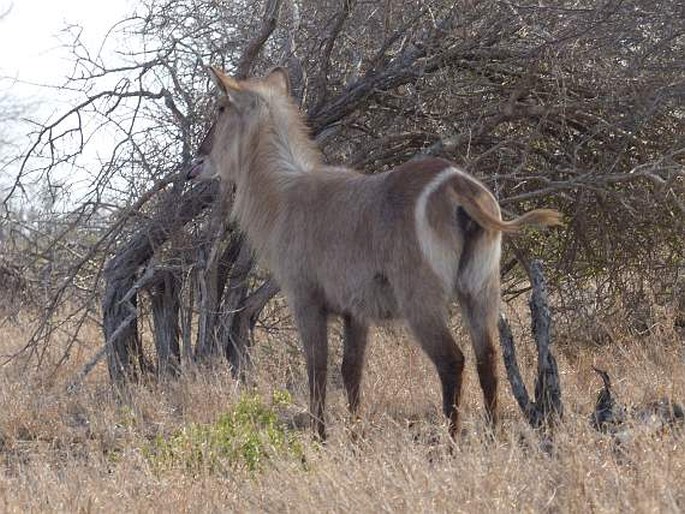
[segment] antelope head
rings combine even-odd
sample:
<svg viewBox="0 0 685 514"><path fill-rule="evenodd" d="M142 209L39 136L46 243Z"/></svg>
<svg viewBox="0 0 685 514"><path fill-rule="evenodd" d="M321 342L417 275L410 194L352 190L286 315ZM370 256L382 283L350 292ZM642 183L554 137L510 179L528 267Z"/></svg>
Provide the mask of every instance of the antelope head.
<svg viewBox="0 0 685 514"><path fill-rule="evenodd" d="M287 73L283 68L277 68L261 80L238 81L213 66L208 69L217 90L217 98L213 123L199 147L198 151L187 172L187 179L209 180L218 177L223 181L234 183L240 179L240 175L246 172L255 151L255 140L264 121L268 116L268 101L274 95L289 95L289 83Z"/></svg>

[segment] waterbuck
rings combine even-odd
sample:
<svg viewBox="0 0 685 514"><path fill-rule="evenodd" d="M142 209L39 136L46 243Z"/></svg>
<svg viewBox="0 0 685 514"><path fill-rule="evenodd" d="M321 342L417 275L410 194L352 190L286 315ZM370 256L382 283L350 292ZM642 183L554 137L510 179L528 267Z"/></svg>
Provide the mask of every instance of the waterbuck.
<svg viewBox="0 0 685 514"><path fill-rule="evenodd" d="M441 380L444 410L452 436L457 426L464 356L450 333L447 322L449 298L457 296L471 337L488 418L494 423L497 404L494 343L500 298L499 269L502 233L516 233L525 225L558 225L559 213L553 210L534 210L510 221L502 221L496 198L477 180L443 159L433 158L408 162L391 171L366 176L348 168L326 166L290 95L288 75L279 67L262 79L238 81L213 68L210 72L219 90L216 118L188 172L188 178L217 178L236 187L232 213L260 259L273 274L285 294L301 336L307 365L312 423L318 437L325 438L324 412L328 353L327 322L330 315L341 315L344 323L344 350L342 374L352 416L356 415L359 404L361 378L369 325L379 320L404 319L435 366Z"/></svg>

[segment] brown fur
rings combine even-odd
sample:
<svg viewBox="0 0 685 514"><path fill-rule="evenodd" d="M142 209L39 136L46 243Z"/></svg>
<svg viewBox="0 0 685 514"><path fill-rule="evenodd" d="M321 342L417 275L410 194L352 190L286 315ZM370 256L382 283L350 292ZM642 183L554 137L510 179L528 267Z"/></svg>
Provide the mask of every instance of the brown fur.
<svg viewBox="0 0 685 514"><path fill-rule="evenodd" d="M212 73L222 93L217 121L202 145L189 177L218 177L236 185L233 213L257 253L279 282L288 300L302 338L308 369L311 411L316 432L325 438L324 413L327 366L327 319L330 314L343 316L345 337L342 373L351 412L356 415L369 324L380 320L404 318L437 369L443 388L443 407L453 434L457 426L464 356L447 328L447 303L456 294L470 332L488 417L495 420L497 386L494 342L499 304L499 268L501 232L514 233L527 224L550 225L559 223L559 214L550 210L533 211L511 221L502 221L498 204L482 183L455 168L451 162L435 158L409 162L389 172L366 176L349 169L325 166L289 95L287 75L278 69L264 79L237 82L215 69Z"/></svg>

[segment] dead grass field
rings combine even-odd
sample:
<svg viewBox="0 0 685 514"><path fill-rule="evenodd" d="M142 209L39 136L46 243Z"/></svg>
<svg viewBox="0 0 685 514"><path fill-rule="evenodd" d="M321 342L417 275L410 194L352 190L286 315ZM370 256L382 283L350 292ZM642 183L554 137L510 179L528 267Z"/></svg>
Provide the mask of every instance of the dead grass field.
<svg viewBox="0 0 685 514"><path fill-rule="evenodd" d="M592 431L588 421L600 383L590 366L594 363L610 371L620 400L636 404L666 395L681 401L684 397L683 338L666 315L644 335L631 335L617 320L611 343L597 348L564 333L555 349L561 373L566 416L555 434L552 454L540 450L539 438L526 427L512 399L504 373L500 368L502 426L492 439L484 434L480 392L467 341L456 320L454 330L468 354L462 434L457 446L450 443L439 408L439 383L431 366L401 328L383 328L374 333L363 385L363 420L355 427L348 422L339 368L341 350L338 329L333 331L328 419L330 440L324 448L312 441L307 430L297 427L307 404L303 363L293 331L258 335L250 384L237 385L226 370L190 371L177 382L134 387L127 404L118 403L110 391L104 364L99 366L79 392L67 393L64 386L82 363L99 347L102 335L93 327L88 345L56 373L26 369L17 360L0 368L0 512L561 512L675 512L685 509L685 455L679 434L637 435L618 451L609 437ZM220 418L255 397L262 400L264 409L278 418L276 436L286 434L294 446L285 450L257 441L258 464L251 469L244 458L225 454L212 462L210 446L193 447L193 427L214 427ZM514 318L521 365L529 377L534 368L532 345L523 334L527 320ZM23 340L27 328L6 326L0 334L0 353L7 354ZM293 399L288 405L269 406L274 392ZM159 444L175 453L175 458L160 458Z"/></svg>

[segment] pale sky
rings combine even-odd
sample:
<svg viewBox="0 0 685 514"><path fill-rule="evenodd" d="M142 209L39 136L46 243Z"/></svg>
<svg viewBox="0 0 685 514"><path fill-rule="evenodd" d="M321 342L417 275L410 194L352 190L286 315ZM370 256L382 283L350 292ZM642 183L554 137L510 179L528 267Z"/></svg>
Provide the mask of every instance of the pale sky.
<svg viewBox="0 0 685 514"><path fill-rule="evenodd" d="M69 40L65 34L59 35L67 24L77 24L83 27L82 39L88 44L89 48L96 49L109 28L132 10L133 0L0 0L0 12L10 11L0 22L0 76L15 78L21 82L58 84L62 83L69 68L67 60L68 54L61 46ZM18 94L24 95L24 88L18 87Z"/></svg>
<svg viewBox="0 0 685 514"><path fill-rule="evenodd" d="M22 117L17 121L12 121L13 116L4 116L0 111L0 140L8 145L0 149L0 158L10 154L14 155L27 149L33 140L28 134L36 128L28 119L41 123L66 111L75 104L77 96L47 86L62 86L72 68L69 50L63 46L70 43L74 37L65 32L67 25L78 25L82 27L81 39L93 56L97 55L104 38L111 27L131 13L139 2L132 0L0 0L0 15L5 14L0 21L0 109L4 109L5 114L12 112L15 104L23 107ZM0 189L12 181L12 176L16 173L18 161L13 161L10 165L0 167ZM92 158L100 151L106 152L108 146L105 140L89 150ZM65 170L61 175L66 175L65 182L74 182L78 177L69 177L70 170ZM109 47L109 51L116 50L118 44L115 39Z"/></svg>

